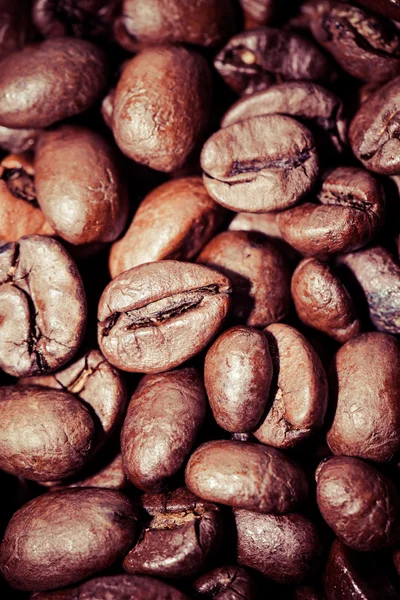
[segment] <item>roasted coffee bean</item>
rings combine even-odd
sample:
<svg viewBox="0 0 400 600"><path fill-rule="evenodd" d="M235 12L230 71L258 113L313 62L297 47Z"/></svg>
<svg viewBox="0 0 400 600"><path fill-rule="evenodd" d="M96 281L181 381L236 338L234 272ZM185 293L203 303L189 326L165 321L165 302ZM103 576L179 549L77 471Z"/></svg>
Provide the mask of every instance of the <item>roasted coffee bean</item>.
<svg viewBox="0 0 400 600"><path fill-rule="evenodd" d="M23 50L9 55L0 65L0 125L12 128L39 128L46 127L58 121L82 112L87 109L98 99L106 84L107 76L107 65L105 56L99 48L86 41L68 38L57 38L44 41L38 45L28 46Z"/></svg>
<svg viewBox="0 0 400 600"><path fill-rule="evenodd" d="M231 432L244 432L253 430L259 422L264 412L268 398L272 376L272 363L267 340L263 333L247 327L239 326L230 329L222 334L214 343L206 355L204 370L204 381L214 418L218 424L224 429Z"/></svg>
<svg viewBox="0 0 400 600"><path fill-rule="evenodd" d="M309 437L322 427L328 402L328 388L326 376L319 357L305 337L295 329L285 324L272 324L264 332L267 339L274 369L274 377L271 388L269 405L267 414L253 433L256 438L263 443L279 448L291 448Z"/></svg>
<svg viewBox="0 0 400 600"><path fill-rule="evenodd" d="M132 544L136 528L136 512L128 498L119 492L111 490L91 489L70 489L45 494L29 502L15 513L8 526L0 548L0 565L4 578L16 589L43 591L76 583L109 567L123 556Z"/></svg>
<svg viewBox="0 0 400 600"><path fill-rule="evenodd" d="M19 242L6 244L0 247L0 367L6 372L17 377L41 374L56 370L73 357L78 349L83 336L86 319L86 303L84 290L79 273L73 261L61 245L51 238L33 235L21 238Z"/></svg>
<svg viewBox="0 0 400 600"><path fill-rule="evenodd" d="M246 16L256 24L265 25L271 22L279 11L280 3L276 0L240 0L240 3Z"/></svg>
<svg viewBox="0 0 400 600"><path fill-rule="evenodd" d="M35 25L40 32L44 37L73 36L78 38L85 37L103 37L111 34L112 24L116 16L119 6L119 0L75 0L71 1L59 0L34 0L32 10L32 18Z"/></svg>
<svg viewBox="0 0 400 600"><path fill-rule="evenodd" d="M241 212L236 214L230 223L228 229L232 231L253 231L261 233L271 238L283 239L276 220L278 212L270 212L261 214L244 212Z"/></svg>
<svg viewBox="0 0 400 600"><path fill-rule="evenodd" d="M98 312L98 336L100 348L111 364L125 371L149 373L166 371L181 364L203 350L218 332L229 310L231 287L229 280L214 270L198 265L175 261L162 261L138 266L123 273L114 279L106 288L100 300Z"/></svg>
<svg viewBox="0 0 400 600"><path fill-rule="evenodd" d="M31 4L30 0L16 0L12 2L8 0L0 0L0 29L1 33L0 46L0 60L9 54L18 50L22 49L25 45L31 41L34 35L34 29L30 20Z"/></svg>
<svg viewBox="0 0 400 600"><path fill-rule="evenodd" d="M74 475L87 463L94 444L95 425L90 413L84 404L70 394L63 391L47 390L39 386L30 385L28 386L6 386L0 388L0 468L15 475L37 481L54 481Z"/></svg>
<svg viewBox="0 0 400 600"><path fill-rule="evenodd" d="M210 72L206 61L199 54L178 46L160 46L144 50L128 62L124 69L115 91L112 113L112 127L115 139L122 152L132 159L159 171L170 172L182 167L201 137L209 115L211 85Z"/></svg>
<svg viewBox="0 0 400 600"><path fill-rule="evenodd" d="M367 600L399 600L400 596L379 564L369 554L355 552L337 540L333 543L324 575L324 592L327 600Z"/></svg>
<svg viewBox="0 0 400 600"><path fill-rule="evenodd" d="M75 487L82 488L99 488L108 489L123 490L128 487L128 481L125 473L123 467L122 457L121 454L117 454L110 462L93 474L72 483L68 484L68 487L75 488Z"/></svg>
<svg viewBox="0 0 400 600"><path fill-rule="evenodd" d="M111 251L109 264L112 277L141 264L158 261L165 259L190 260L194 258L205 244L216 232L222 221L225 211L209 197L200 177L189 177L176 179L163 184L152 191L140 205L128 230L122 239L114 244Z"/></svg>
<svg viewBox="0 0 400 600"><path fill-rule="evenodd" d="M193 493L206 500L263 513L283 513L292 511L307 498L307 484L305 476L301 468L276 449L259 444L223 440L204 443L192 454L187 465L185 475L186 485Z"/></svg>
<svg viewBox="0 0 400 600"><path fill-rule="evenodd" d="M237 532L237 547L238 563L242 566L255 569L270 579L279 583L290 584L297 584L315 574L321 562L323 547L317 527L308 519L302 515L295 513L287 515L264 515L244 510L234 510Z"/></svg>
<svg viewBox="0 0 400 600"><path fill-rule="evenodd" d="M67 125L43 134L40 138L35 157L35 181L38 202L47 219L61 237L72 244L78 244L114 241L121 233L128 217L128 202L126 190L117 166L117 157L112 149L100 135L83 127Z"/></svg>
<svg viewBox="0 0 400 600"><path fill-rule="evenodd" d="M55 232L38 206L34 178L34 168L29 154L21 154L19 155L9 155L2 160L0 166L0 203L1 207L0 220L0 240L4 242L15 242L21 237L32 234L49 235L54 235Z"/></svg>
<svg viewBox="0 0 400 600"><path fill-rule="evenodd" d="M125 49L131 52L136 52L146 46L178 42L208 47L218 45L233 33L235 27L234 18L235 14L233 2L229 0L201 0L194 3L190 0L170 0L167 4L161 0L124 0L122 6L122 14L117 19L114 26L114 33L117 40Z"/></svg>
<svg viewBox="0 0 400 600"><path fill-rule="evenodd" d="M225 81L235 92L250 94L267 88L278 78L285 80L300 80L330 83L335 77L335 72L330 61L320 49L312 41L293 32L270 28L259 28L239 33L232 38L214 59L214 66Z"/></svg>
<svg viewBox="0 0 400 600"><path fill-rule="evenodd" d="M317 488L317 501L321 514L340 540L352 549L363 552L374 551L392 547L400 543L400 497L393 483L381 474L373 467L367 463L356 458L344 457L333 457L321 463L316 472Z"/></svg>
<svg viewBox="0 0 400 600"><path fill-rule="evenodd" d="M205 417L206 396L202 381L196 371L190 367L157 375L149 375L143 378L130 402L121 435L121 446L125 472L134 485L144 490L159 490L170 477L175 475L182 466L192 447Z"/></svg>
<svg viewBox="0 0 400 600"><path fill-rule="evenodd" d="M395 20L400 22L400 5L399 0L358 0L358 3L364 6L374 12Z"/></svg>
<svg viewBox="0 0 400 600"><path fill-rule="evenodd" d="M32 149L36 143L41 131L38 129L14 129L0 126L0 148L9 152L16 153L22 153Z"/></svg>
<svg viewBox="0 0 400 600"><path fill-rule="evenodd" d="M400 73L400 35L396 27L389 21L350 4L334 0L321 0L315 4L316 8L313 17L310 21L310 28L317 41L329 52L333 55L343 69L354 77L367 81L386 82Z"/></svg>
<svg viewBox="0 0 400 600"><path fill-rule="evenodd" d="M328 444L334 454L360 457L379 462L389 461L400 449L400 405L398 379L400 364L400 345L394 337L381 333L373 332L364 334L346 343L337 353L334 361L333 390L337 404L332 425L327 435Z"/></svg>
<svg viewBox="0 0 400 600"><path fill-rule="evenodd" d="M400 174L399 129L400 95L400 77L397 77L376 91L364 102L352 121L349 130L349 140L354 154L364 165L368 169L378 173L390 175Z"/></svg>
<svg viewBox="0 0 400 600"><path fill-rule="evenodd" d="M201 571L215 550L220 537L221 529L221 520L217 506L202 501L185 489L181 488L171 493L163 494L146 494L143 498L143 504L152 519L142 532L137 543L125 558L123 565L125 570L130 573L139 573L166 578L175 578L191 576Z"/></svg>
<svg viewBox="0 0 400 600"><path fill-rule="evenodd" d="M233 284L232 303L232 311L234 319L249 326L258 327L264 327L272 323L282 320L288 312L290 305L290 272L286 260L273 244L264 236L254 232L236 231L228 231L218 235L207 244L198 257L197 262L204 264L219 271L229 277Z"/></svg>
<svg viewBox="0 0 400 600"><path fill-rule="evenodd" d="M348 291L329 265L314 258L308 258L301 261L293 275L291 286L292 296L297 313L301 321L306 325L327 334L340 343L344 343L360 334L361 324L356 313L352 299Z"/></svg>
<svg viewBox="0 0 400 600"><path fill-rule="evenodd" d="M216 600L255 600L258 596L255 582L251 575L244 569L237 566L229 565L217 568L199 577L192 585L193 589L199 598L208 598Z"/></svg>
<svg viewBox="0 0 400 600"><path fill-rule="evenodd" d="M282 115L268 115L255 117L234 124L217 131L206 143L202 150L201 163L204 173L204 183L211 197L224 206L237 212L243 211L256 213L287 208L295 204L310 191L318 176L318 160L313 137L307 128L293 119Z"/></svg>
<svg viewBox="0 0 400 600"><path fill-rule="evenodd" d="M318 148L325 151L325 146L329 144L329 150L339 153L343 151L346 143L347 124L343 114L343 106L341 101L335 94L312 82L299 82L295 81L271 86L266 90L243 97L230 107L223 119L221 125L225 127L253 117L270 114L280 114L294 117L302 121L312 132L316 140Z"/></svg>
<svg viewBox="0 0 400 600"><path fill-rule="evenodd" d="M367 305L370 319L378 331L395 334L400 333L400 318L399 314L400 304L400 267L391 254L384 247L375 247L341 257L338 263L345 267L351 277L350 284L355 282L361 290Z"/></svg>
<svg viewBox="0 0 400 600"><path fill-rule="evenodd" d="M277 220L283 239L304 255L311 255L326 259L333 254L350 252L358 249L370 242L377 234L383 223L385 203L385 198L382 186L377 179L364 170L352 167L341 167L330 172L324 180L318 198L321 204L306 203L278 214Z"/></svg>

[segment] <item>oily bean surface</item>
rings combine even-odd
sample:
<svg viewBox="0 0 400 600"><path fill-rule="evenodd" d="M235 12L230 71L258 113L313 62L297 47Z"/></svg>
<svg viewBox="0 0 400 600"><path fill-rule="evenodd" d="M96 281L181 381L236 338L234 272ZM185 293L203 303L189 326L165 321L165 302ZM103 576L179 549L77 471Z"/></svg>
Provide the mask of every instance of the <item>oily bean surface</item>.
<svg viewBox="0 0 400 600"><path fill-rule="evenodd" d="M255 600L257 597L256 584L250 573L241 567L230 565L219 567L199 577L193 584L193 588L196 594L200 597L211 597L217 600Z"/></svg>

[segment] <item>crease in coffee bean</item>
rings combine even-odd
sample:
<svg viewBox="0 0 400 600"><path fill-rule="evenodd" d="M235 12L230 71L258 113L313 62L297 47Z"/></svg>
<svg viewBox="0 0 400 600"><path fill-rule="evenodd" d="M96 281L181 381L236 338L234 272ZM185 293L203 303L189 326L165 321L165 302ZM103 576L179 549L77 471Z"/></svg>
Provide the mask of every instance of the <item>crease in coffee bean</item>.
<svg viewBox="0 0 400 600"><path fill-rule="evenodd" d="M341 193L337 191L327 191L323 190L319 195L318 193L318 198L323 205L327 205L332 206L339 205L365 213L369 213L373 214L378 217L379 217L378 213L371 208L371 202L357 198L354 194L348 193Z"/></svg>
<svg viewBox="0 0 400 600"><path fill-rule="evenodd" d="M19 199L25 200L35 207L39 207L37 200L35 187L32 176L30 175L22 167L20 168L5 169L2 178L6 183L8 188L13 196Z"/></svg>
<svg viewBox="0 0 400 600"><path fill-rule="evenodd" d="M227 175L227 177L233 177L245 173L257 173L265 169L294 169L302 166L310 157L315 148L310 148L305 149L294 157L280 158L273 160L264 160L254 159L247 161L243 161L237 160L233 161L231 169Z"/></svg>

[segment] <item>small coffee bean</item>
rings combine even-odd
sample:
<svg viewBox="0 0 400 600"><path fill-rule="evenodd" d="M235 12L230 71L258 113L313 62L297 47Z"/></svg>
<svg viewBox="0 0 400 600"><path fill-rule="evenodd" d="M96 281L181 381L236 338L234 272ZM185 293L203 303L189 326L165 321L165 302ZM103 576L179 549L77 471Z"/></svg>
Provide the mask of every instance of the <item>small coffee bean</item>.
<svg viewBox="0 0 400 600"><path fill-rule="evenodd" d="M101 50L87 41L61 37L56 39L46 40L35 46L29 46L18 52L9 55L0 65L0 125L12 128L42 128L86 110L98 99L106 84L107 76L107 65L105 56Z"/></svg>
<svg viewBox="0 0 400 600"><path fill-rule="evenodd" d="M22 153L27 151L33 149L40 134L41 130L37 129L14 129L0 126L0 148L9 152L16 153Z"/></svg>
<svg viewBox="0 0 400 600"><path fill-rule="evenodd" d="M259 444L222 440L204 443L192 454L186 468L185 479L187 487L198 496L209 501L263 513L285 513L293 510L307 497L307 482L302 469L276 449Z"/></svg>
<svg viewBox="0 0 400 600"><path fill-rule="evenodd" d="M398 381L398 373L400 369L400 348L396 339L390 335L374 332L363 334L345 344L337 353L335 359L332 385L333 399L338 400L332 425L327 435L328 444L334 454L360 457L379 462L389 461L400 449L400 405Z"/></svg>
<svg viewBox="0 0 400 600"><path fill-rule="evenodd" d="M189 261L195 257L206 243L216 232L222 221L224 214L222 207L211 199L206 190L200 177L186 177L172 180L154 189L139 206L129 228L121 240L112 245L109 264L112 278L124 271L144 263L170 259Z"/></svg>
<svg viewBox="0 0 400 600"><path fill-rule="evenodd" d="M27 503L15 513L6 530L0 549L0 568L6 580L16 589L43 591L76 583L109 567L123 556L132 544L136 528L136 512L128 498L119 492L111 490L91 489L71 489L44 494Z"/></svg>
<svg viewBox="0 0 400 600"><path fill-rule="evenodd" d="M230 224L228 229L231 231L253 231L261 233L272 238L282 239L282 236L276 220L278 212L270 212L261 214L244 212L240 212L235 215Z"/></svg>
<svg viewBox="0 0 400 600"><path fill-rule="evenodd" d="M267 340L264 334L254 329L240 326L229 329L223 333L214 343L206 355L204 370L204 381L214 418L220 427L231 432L244 432L253 430L259 422L266 407L272 376L272 364Z"/></svg>
<svg viewBox="0 0 400 600"><path fill-rule="evenodd" d="M268 411L266 415L254 432L254 436L261 442L279 448L291 448L309 437L322 427L328 402L328 386L326 376L319 357L305 337L295 329L285 324L272 324L263 332L267 338L274 371L274 378L272 382Z"/></svg>
<svg viewBox="0 0 400 600"><path fill-rule="evenodd" d="M257 570L270 579L279 583L290 584L300 583L315 573L320 565L323 551L322 542L317 527L308 519L302 515L295 513L287 515L267 515L259 514L245 510L234 510L237 532L237 543L238 563L242 566Z"/></svg>
<svg viewBox="0 0 400 600"><path fill-rule="evenodd" d="M128 481L123 468L122 455L118 454L103 467L94 473L84 478L69 484L68 487L73 488L97 488L121 490L121 491L128 487Z"/></svg>
<svg viewBox="0 0 400 600"><path fill-rule="evenodd" d="M318 161L313 137L307 128L292 118L280 115L265 115L251 118L224 128L213 134L203 148L201 156L201 165L204 172L204 183L212 198L230 210L252 212L265 212L285 209L295 204L310 191L318 175Z"/></svg>
<svg viewBox="0 0 400 600"><path fill-rule="evenodd" d="M374 551L392 547L400 543L400 497L393 483L381 474L373 467L367 463L355 458L345 457L333 457L321 463L317 470L316 476L317 484L317 501L321 514L340 540L352 549L363 552Z"/></svg>
<svg viewBox="0 0 400 600"><path fill-rule="evenodd" d="M76 265L61 245L51 238L34 235L21 238L19 242L6 244L0 247L0 367L8 374L21 377L47 373L60 367L73 357L78 349L83 336L86 319L86 300L82 282Z"/></svg>
<svg viewBox="0 0 400 600"><path fill-rule="evenodd" d="M192 585L194 591L199 598L211 598L215 600L255 600L258 596L255 582L249 572L242 568L228 565L217 568L199 577Z"/></svg>

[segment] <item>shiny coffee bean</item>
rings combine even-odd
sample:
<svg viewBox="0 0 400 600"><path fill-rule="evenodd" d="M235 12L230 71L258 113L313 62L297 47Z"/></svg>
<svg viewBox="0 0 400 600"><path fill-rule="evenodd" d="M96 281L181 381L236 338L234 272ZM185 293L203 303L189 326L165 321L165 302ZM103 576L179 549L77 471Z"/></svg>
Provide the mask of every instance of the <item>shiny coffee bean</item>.
<svg viewBox="0 0 400 600"><path fill-rule="evenodd" d="M76 583L109 567L123 556L132 544L136 529L136 511L129 500L122 493L112 490L90 489L72 489L48 493L31 500L15 513L6 530L0 549L0 568L6 580L16 589L43 591Z"/></svg>
<svg viewBox="0 0 400 600"><path fill-rule="evenodd" d="M328 402L328 386L326 376L319 357L305 337L293 328L284 324L272 324L264 332L268 341L274 372L267 414L253 433L260 442L282 449L291 448L309 437L322 427Z"/></svg>
<svg viewBox="0 0 400 600"><path fill-rule="evenodd" d="M204 58L194 52L179 46L160 46L144 50L126 64L116 88L112 108L112 128L116 142L122 152L135 161L160 171L170 172L182 167L192 151L199 142L209 115L211 84L209 68Z"/></svg>
<svg viewBox="0 0 400 600"><path fill-rule="evenodd" d="M232 301L232 311L234 319L249 326L262 327L283 319L289 310L290 302L290 272L286 260L271 242L264 236L253 232L235 231L228 231L218 235L207 244L198 257L197 261L219 271L229 277L233 284Z"/></svg>
<svg viewBox="0 0 400 600"><path fill-rule="evenodd" d="M125 570L130 573L138 573L167 578L175 578L191 576L201 572L215 550L220 538L221 528L221 518L217 506L204 502L197 498L185 488L181 488L171 493L163 494L146 494L143 498L143 504L146 510L151 516L150 522L142 532L138 542L125 558L123 565Z"/></svg>
<svg viewBox="0 0 400 600"><path fill-rule="evenodd" d="M218 332L229 310L231 287L229 280L214 270L198 265L175 261L162 261L138 266L123 273L114 279L105 289L100 300L98 311L98 337L100 349L111 364L125 371L149 373L166 371L181 364L203 350Z"/></svg>
<svg viewBox="0 0 400 600"><path fill-rule="evenodd" d="M0 126L0 148L9 152L16 153L22 153L32 149L35 145L41 131L40 129L16 129Z"/></svg>
<svg viewBox="0 0 400 600"><path fill-rule="evenodd" d="M249 94L265 89L275 82L276 78L287 80L300 80L320 82L331 82L335 77L335 72L330 61L312 41L293 32L265 27L239 33L230 39L214 60L214 66L225 81L236 92Z"/></svg>
<svg viewBox="0 0 400 600"><path fill-rule="evenodd" d="M117 155L101 136L94 132L82 127L67 125L43 134L40 138L35 155L35 183L39 205L47 219L61 237L72 244L114 241L122 232L128 216L128 201L126 189L117 165Z"/></svg>
<svg viewBox="0 0 400 600"><path fill-rule="evenodd" d="M263 513L283 513L292 511L307 498L307 482L302 469L276 449L264 445L224 440L206 442L192 454L186 467L185 478L187 487L198 496L209 501Z"/></svg>
<svg viewBox="0 0 400 600"><path fill-rule="evenodd" d="M10 55L0 63L0 125L12 128L39 128L46 127L58 121L85 111L98 99L106 84L107 78L107 61L101 49L86 41L61 37L50 40L46 40L35 46L28 46L23 50Z"/></svg>
<svg viewBox="0 0 400 600"><path fill-rule="evenodd" d="M242 326L237 326L226 331L216 340L206 355L204 367L204 381L214 418L220 427L231 432L244 432L253 430L259 422L264 412L268 398L272 376L272 363L267 340L264 334L254 329Z"/></svg>
<svg viewBox="0 0 400 600"><path fill-rule="evenodd" d="M394 336L373 332L363 334L345 344L336 354L332 378L333 398L337 403L333 422L327 436L328 445L334 454L359 457L379 462L389 461L400 449L400 407L398 377L400 366L400 347Z"/></svg>
<svg viewBox="0 0 400 600"><path fill-rule="evenodd" d="M130 402L121 435L121 448L125 472L134 485L142 490L155 491L160 490L169 478L178 472L191 450L205 416L206 404L206 395L201 379L195 370L190 367L157 375L149 375L143 378Z"/></svg>
<svg viewBox="0 0 400 600"><path fill-rule="evenodd" d="M192 585L197 597L202 598L211 598L215 600L256 600L257 596L256 584L250 573L241 567L227 565L215 569L199 577Z"/></svg>
<svg viewBox="0 0 400 600"><path fill-rule="evenodd" d="M367 463L356 458L344 457L333 457L321 463L316 472L317 488L317 501L321 514L340 540L352 549L363 552L375 551L392 547L400 543L400 497L392 482Z"/></svg>
<svg viewBox="0 0 400 600"><path fill-rule="evenodd" d="M292 296L297 313L301 321L306 325L327 334L340 343L344 343L358 335L361 329L361 324L357 316L352 298L346 288L330 266L314 258L307 258L300 262L293 275L291 286Z"/></svg>
<svg viewBox="0 0 400 600"><path fill-rule="evenodd" d="M285 241L303 254L326 258L333 254L350 252L358 249L370 242L377 234L383 223L384 218L385 198L382 186L377 179L364 170L352 167L340 167L330 172L324 179L318 198L320 205L308 202L278 214L277 219L278 226Z"/></svg>
<svg viewBox="0 0 400 600"><path fill-rule="evenodd" d="M103 467L92 474L82 479L74 480L74 482L68 484L68 487L73 488L96 488L120 490L122 491L128 487L128 481L123 468L122 455L118 454Z"/></svg>
<svg viewBox="0 0 400 600"><path fill-rule="evenodd" d="M21 238L17 243L11 243L0 246L0 367L6 372L17 377L44 374L59 368L74 356L82 340L86 319L86 301L82 282L76 265L61 245L51 238L33 235Z"/></svg>
<svg viewBox="0 0 400 600"><path fill-rule="evenodd" d="M267 515L259 514L245 510L234 510L237 533L237 547L238 563L242 566L254 569L276 582L286 584L295 584L300 583L316 573L321 562L323 548L321 539L317 527L308 519L302 515L295 513L287 515Z"/></svg>
<svg viewBox="0 0 400 600"><path fill-rule="evenodd" d="M281 233L277 223L276 218L279 213L271 212L261 214L244 212L241 212L236 214L230 223L228 229L231 231L253 231L261 233L269 237L274 238L282 239Z"/></svg>
<svg viewBox="0 0 400 600"><path fill-rule="evenodd" d="M201 157L201 165L204 172L204 183L212 198L230 210L260 213L285 209L295 204L310 191L318 175L318 160L313 137L307 128L293 119L282 115L268 115L255 117L234 124L217 131L204 145Z"/></svg>
<svg viewBox="0 0 400 600"><path fill-rule="evenodd" d="M112 278L129 269L144 263L170 259L189 261L194 258L210 238L215 234L223 219L224 211L221 206L213 201L208 194L200 177L174 179L154 189L141 203L127 232L111 249L109 265Z"/></svg>

